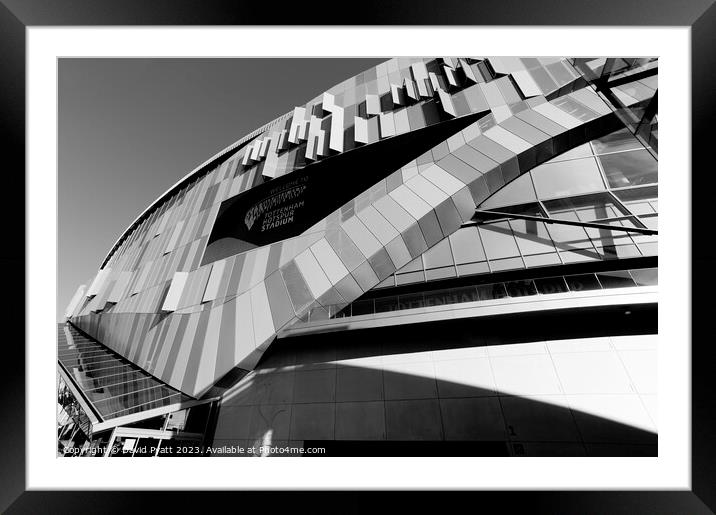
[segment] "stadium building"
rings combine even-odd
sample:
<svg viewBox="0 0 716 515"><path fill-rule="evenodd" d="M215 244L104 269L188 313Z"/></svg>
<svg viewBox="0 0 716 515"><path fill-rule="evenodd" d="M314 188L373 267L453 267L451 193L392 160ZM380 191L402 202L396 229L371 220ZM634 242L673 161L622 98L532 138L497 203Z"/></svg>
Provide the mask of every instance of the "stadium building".
<svg viewBox="0 0 716 515"><path fill-rule="evenodd" d="M76 291L58 328L58 454L63 455L416 455L497 455L654 456L657 452L657 261L658 61L654 58L442 58L394 58L326 90L315 98L238 140L178 181L133 221L108 253L95 275Z"/></svg>

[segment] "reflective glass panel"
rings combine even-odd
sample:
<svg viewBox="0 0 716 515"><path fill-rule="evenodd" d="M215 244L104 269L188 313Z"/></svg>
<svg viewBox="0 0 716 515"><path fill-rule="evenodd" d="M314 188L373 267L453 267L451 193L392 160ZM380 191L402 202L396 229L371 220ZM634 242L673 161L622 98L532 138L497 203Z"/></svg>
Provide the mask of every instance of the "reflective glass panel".
<svg viewBox="0 0 716 515"><path fill-rule="evenodd" d="M391 287L395 286L395 277L396 276L392 275L382 281L377 285L374 287L375 289L382 288Z"/></svg>
<svg viewBox="0 0 716 515"><path fill-rule="evenodd" d="M531 280L522 280L518 281L512 281L505 283L505 285L507 292L510 297L520 297L525 296L536 295L537 291L534 282Z"/></svg>
<svg viewBox="0 0 716 515"><path fill-rule="evenodd" d="M626 127L608 135L594 140L591 143L596 154L601 154L626 150L637 149L644 148Z"/></svg>
<svg viewBox="0 0 716 515"><path fill-rule="evenodd" d="M639 257L641 254L636 245L626 245L606 245L597 249L601 253L603 254L605 259L625 258L632 257Z"/></svg>
<svg viewBox="0 0 716 515"><path fill-rule="evenodd" d="M504 270L519 269L524 268L524 263L522 257L516 257L512 258L509 258L493 260L490 261L490 265L492 272L495 272Z"/></svg>
<svg viewBox="0 0 716 515"><path fill-rule="evenodd" d="M570 290L574 292L593 290L597 290L601 289L601 285L597 280L594 274L584 274L580 275L576 275L566 276L565 279Z"/></svg>
<svg viewBox="0 0 716 515"><path fill-rule="evenodd" d="M547 294L562 293L570 291L569 290L563 277L554 277L552 278L534 279L538 291L542 294Z"/></svg>
<svg viewBox="0 0 716 515"><path fill-rule="evenodd" d="M418 256L399 270L398 269L398 273L403 273L421 270L423 269L422 256Z"/></svg>
<svg viewBox="0 0 716 515"><path fill-rule="evenodd" d="M453 264L453 257L450 248L449 238L446 238L427 251L423 256L426 269L448 266Z"/></svg>
<svg viewBox="0 0 716 515"><path fill-rule="evenodd" d="M394 311L399 309L398 296L393 297L381 298L375 300L375 313Z"/></svg>
<svg viewBox="0 0 716 515"><path fill-rule="evenodd" d="M602 272L596 274L600 282L604 288L615 288L635 286L635 283L628 271L616 271L614 272Z"/></svg>
<svg viewBox="0 0 716 515"><path fill-rule="evenodd" d="M546 163L533 169L532 173L539 198L546 198L566 196L596 191L600 191L605 189L601 174L594 158L580 159L550 163Z"/></svg>
<svg viewBox="0 0 716 515"><path fill-rule="evenodd" d="M489 272L489 268L486 262L484 261L475 263L457 265L458 273L460 276L487 273Z"/></svg>
<svg viewBox="0 0 716 515"><path fill-rule="evenodd" d="M499 222L480 226L480 231L487 255L489 259L496 259L519 256L519 251L514 238L507 222Z"/></svg>
<svg viewBox="0 0 716 515"><path fill-rule="evenodd" d="M592 248L592 244L584 228L576 226L564 225L553 223L546 226L558 250L571 250L577 248Z"/></svg>
<svg viewBox="0 0 716 515"><path fill-rule="evenodd" d="M640 187L621 190L615 190L614 193L617 197L625 203L635 201L657 199L658 195L658 186L646 186L644 187Z"/></svg>
<svg viewBox="0 0 716 515"><path fill-rule="evenodd" d="M511 220L509 223L513 230L522 255L530 255L554 252L555 248L544 223L530 220Z"/></svg>
<svg viewBox="0 0 716 515"><path fill-rule="evenodd" d="M157 399L168 399L176 403L189 398L150 376L134 365L97 342L86 337L72 326L59 324L57 344L58 361L69 375L83 396L105 420L126 414L139 412L157 406Z"/></svg>
<svg viewBox="0 0 716 515"><path fill-rule="evenodd" d="M421 269L420 271L404 273L405 274L396 274L396 281L397 285L419 282L425 282L425 277L424 273Z"/></svg>
<svg viewBox="0 0 716 515"><path fill-rule="evenodd" d="M505 289L504 284L500 283L495 284L481 285L480 284L477 288L480 300L487 300L498 299L506 297L507 293Z"/></svg>
<svg viewBox="0 0 716 515"><path fill-rule="evenodd" d="M493 209L497 207L523 203L536 200L536 197L530 173L526 173L515 179L500 189L479 206L482 209Z"/></svg>
<svg viewBox="0 0 716 515"><path fill-rule="evenodd" d="M446 266L448 267L435 268L426 270L426 278L428 281L452 277L456 277L456 271L454 266Z"/></svg>
<svg viewBox="0 0 716 515"><path fill-rule="evenodd" d="M652 268L650 269L644 269L632 270L630 271L631 275L635 282L639 286L653 286L658 285L658 268Z"/></svg>
<svg viewBox="0 0 716 515"><path fill-rule="evenodd" d="M573 212L579 221L589 221L624 216L628 214L620 209L609 194L603 193L548 201L544 201L544 205L547 209L551 217L574 220Z"/></svg>
<svg viewBox="0 0 716 515"><path fill-rule="evenodd" d="M588 142L584 144L579 146L565 152L559 155L547 162L549 163L580 158L585 157L589 157L593 154Z"/></svg>
<svg viewBox="0 0 716 515"><path fill-rule="evenodd" d="M352 316L355 316L374 313L374 300L360 300L352 303Z"/></svg>
<svg viewBox="0 0 716 515"><path fill-rule="evenodd" d="M460 229L454 233L449 237L456 264L469 263L486 260L486 258L479 237L479 232L477 226L468 226Z"/></svg>
<svg viewBox="0 0 716 515"><path fill-rule="evenodd" d="M402 295L399 296L399 309L409 309L420 308L425 306L423 294L421 293L416 293L418 294Z"/></svg>
<svg viewBox="0 0 716 515"><path fill-rule="evenodd" d="M615 187L635 186L645 184L652 184L657 182L657 162L651 154L645 150L626 152L601 156L599 158L610 186Z"/></svg>

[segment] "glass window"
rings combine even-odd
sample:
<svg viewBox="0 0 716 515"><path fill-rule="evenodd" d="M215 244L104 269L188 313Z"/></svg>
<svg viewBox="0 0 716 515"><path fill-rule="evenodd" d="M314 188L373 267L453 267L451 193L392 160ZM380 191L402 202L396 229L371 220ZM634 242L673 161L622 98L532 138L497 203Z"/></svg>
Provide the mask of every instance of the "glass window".
<svg viewBox="0 0 716 515"><path fill-rule="evenodd" d="M417 294L403 295L399 295L399 309L409 309L420 308L425 307L424 297L422 293L415 293Z"/></svg>
<svg viewBox="0 0 716 515"><path fill-rule="evenodd" d="M555 244L558 250L569 250L577 248L585 248L592 249L592 244L584 228L576 226L565 225L554 223L548 225L547 229Z"/></svg>
<svg viewBox="0 0 716 515"><path fill-rule="evenodd" d="M570 263L590 261L599 261L603 257L592 248L589 249L584 249L569 251L560 251L560 257L565 264Z"/></svg>
<svg viewBox="0 0 716 515"><path fill-rule="evenodd" d="M493 272L505 270L518 269L523 269L525 265L521 257L515 257L513 258L509 258L494 260L490 260L490 265Z"/></svg>
<svg viewBox="0 0 716 515"><path fill-rule="evenodd" d="M552 277L554 278L535 279L535 283L538 290L540 294L547 294L562 293L570 291L569 290L563 277Z"/></svg>
<svg viewBox="0 0 716 515"><path fill-rule="evenodd" d="M565 280L570 290L574 292L593 290L597 290L601 289L601 285L597 280L594 274L584 274L580 275L565 276Z"/></svg>
<svg viewBox="0 0 716 515"><path fill-rule="evenodd" d="M601 156L599 158L610 186L615 187L635 186L645 184L652 184L657 182L657 162L654 157L645 150L637 150L639 151L625 152Z"/></svg>
<svg viewBox="0 0 716 515"><path fill-rule="evenodd" d="M630 202L626 204L632 214L638 215L651 214L655 212L649 202Z"/></svg>
<svg viewBox="0 0 716 515"><path fill-rule="evenodd" d="M498 299L502 298L507 297L507 293L505 289L504 284L498 282L497 284L479 285L477 289L480 300L487 300Z"/></svg>
<svg viewBox="0 0 716 515"><path fill-rule="evenodd" d="M480 209L494 209L500 206L505 206L524 203L536 200L536 197L530 173L526 173L515 179L500 189L493 195L480 205Z"/></svg>
<svg viewBox="0 0 716 515"><path fill-rule="evenodd" d="M631 270L630 273L635 282L639 286L647 286L658 285L658 268L650 268L652 269L647 269Z"/></svg>
<svg viewBox="0 0 716 515"><path fill-rule="evenodd" d="M352 316L355 316L374 313L374 300L360 300L352 303Z"/></svg>
<svg viewBox="0 0 716 515"><path fill-rule="evenodd" d="M602 272L596 274L600 282L604 288L615 288L635 286L635 283L628 271L616 271L614 272Z"/></svg>
<svg viewBox="0 0 716 515"><path fill-rule="evenodd" d="M423 268L422 256L418 256L400 269L397 273L405 273L415 271L422 270Z"/></svg>
<svg viewBox="0 0 716 515"><path fill-rule="evenodd" d="M625 215L616 205L611 202L601 202L599 201L588 207L576 210L577 215L580 221L588 221L618 217Z"/></svg>
<svg viewBox="0 0 716 515"><path fill-rule="evenodd" d="M658 215L652 215L650 216L644 216L640 217L640 219L644 224L648 228L652 230L658 230Z"/></svg>
<svg viewBox="0 0 716 515"><path fill-rule="evenodd" d="M337 306L335 307L336 311L331 310L331 317L334 318L342 318L350 316L350 310L347 306L339 307L341 306Z"/></svg>
<svg viewBox="0 0 716 515"><path fill-rule="evenodd" d="M592 156L592 150L588 143L579 146L565 152L555 157L546 163L550 163L579 158Z"/></svg>
<svg viewBox="0 0 716 515"><path fill-rule="evenodd" d="M474 302L479 300L479 296L475 287L471 286L467 287L458 288L451 290L455 298L455 303Z"/></svg>
<svg viewBox="0 0 716 515"><path fill-rule="evenodd" d="M395 311L399 309L398 296L382 298L375 299L375 312L378 313L384 312Z"/></svg>
<svg viewBox="0 0 716 515"><path fill-rule="evenodd" d="M461 276L480 274L489 272L489 268L486 262L484 261L482 262L473 263L467 264L461 264L457 265L458 273Z"/></svg>
<svg viewBox="0 0 716 515"><path fill-rule="evenodd" d="M479 236L479 232L477 226L468 226L460 229L454 233L449 237L455 261L458 264L482 261L486 259L482 245Z"/></svg>
<svg viewBox="0 0 716 515"><path fill-rule="evenodd" d="M658 186L645 186L643 187L632 188L621 190L617 190L613 192L619 199L626 203L632 201L658 199Z"/></svg>
<svg viewBox="0 0 716 515"><path fill-rule="evenodd" d="M519 256L519 251L508 222L498 222L480 226L480 231L487 255L490 260L504 258Z"/></svg>
<svg viewBox="0 0 716 515"><path fill-rule="evenodd" d="M620 231L616 231L605 229L587 228L586 230L593 242L595 247L599 247L613 245L621 245L633 243L628 232Z"/></svg>
<svg viewBox="0 0 716 515"><path fill-rule="evenodd" d="M456 276L455 266L446 266L448 267L435 268L426 270L426 277L427 281L432 280L447 278Z"/></svg>
<svg viewBox="0 0 716 515"><path fill-rule="evenodd" d="M423 255L426 269L444 267L454 263L450 247L449 239L447 238L442 240Z"/></svg>
<svg viewBox="0 0 716 515"><path fill-rule="evenodd" d="M539 198L547 198L573 195L577 194L605 190L604 184L596 162L594 158L586 158L567 161L542 164L532 170L536 190Z"/></svg>
<svg viewBox="0 0 716 515"><path fill-rule="evenodd" d="M638 247L641 252L643 256L651 256L658 255L658 244L655 242L651 243L639 243Z"/></svg>
<svg viewBox="0 0 716 515"><path fill-rule="evenodd" d="M643 147L627 128L623 128L608 135L594 140L591 143L596 154L600 154L633 149L641 149Z"/></svg>
<svg viewBox="0 0 716 515"><path fill-rule="evenodd" d="M510 220L509 223L515 235L517 243L522 255L530 255L554 252L555 248L544 223L530 220Z"/></svg>
<svg viewBox="0 0 716 515"><path fill-rule="evenodd" d="M431 292L425 294L425 307L434 306L441 306L447 304L456 304L460 302L469 302L469 300L476 300L477 295L474 288L468 288L467 291L468 291L467 295L463 295L460 290L442 290ZM470 297L469 289L472 290L472 296Z"/></svg>
<svg viewBox="0 0 716 515"><path fill-rule="evenodd" d="M522 280L518 281L512 281L505 283L505 285L507 292L510 297L520 297L525 296L536 295L537 291L533 281L529 280Z"/></svg>
<svg viewBox="0 0 716 515"><path fill-rule="evenodd" d="M581 221L590 221L628 215L616 205L611 196L605 193L587 195L576 197L543 202L551 217L575 220L574 216L563 216L573 212L577 215L577 219Z"/></svg>
<svg viewBox="0 0 716 515"><path fill-rule="evenodd" d="M533 255L528 255L523 257L526 267L534 267L550 265L557 264L562 264L558 254L555 252L553 253Z"/></svg>
<svg viewBox="0 0 716 515"><path fill-rule="evenodd" d="M422 270L418 271L398 274L396 276L396 281L397 285L401 285L406 284L418 282L425 282L425 277L424 272Z"/></svg>
<svg viewBox="0 0 716 515"><path fill-rule="evenodd" d="M496 212L501 213L545 217L538 203L528 203L517 205L500 207L495 209ZM474 216L473 219L479 222L487 222L491 220L498 220L512 217L499 214L480 213Z"/></svg>
<svg viewBox="0 0 716 515"><path fill-rule="evenodd" d="M605 259L637 257L642 256L636 245L630 244L626 245L606 245L597 249L601 253L603 254Z"/></svg>
<svg viewBox="0 0 716 515"><path fill-rule="evenodd" d="M395 286L395 277L396 276L393 275L389 276L373 288L375 289L391 287Z"/></svg>
<svg viewBox="0 0 716 515"><path fill-rule="evenodd" d="M610 225L621 225L625 227L638 228L642 226L637 222L637 217L631 216L627 219L607 221ZM630 234L632 238L636 236L635 232Z"/></svg>

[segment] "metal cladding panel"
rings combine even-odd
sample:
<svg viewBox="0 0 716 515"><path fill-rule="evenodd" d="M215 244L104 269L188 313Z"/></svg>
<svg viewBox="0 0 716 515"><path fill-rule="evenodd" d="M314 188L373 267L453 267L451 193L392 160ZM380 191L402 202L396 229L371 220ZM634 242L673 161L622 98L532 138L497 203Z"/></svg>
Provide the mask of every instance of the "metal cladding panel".
<svg viewBox="0 0 716 515"><path fill-rule="evenodd" d="M306 109L302 107L295 107L293 113L293 115L289 131L288 132L288 142L296 144L299 139L299 134L301 130L302 124L304 124L304 118L306 113Z"/></svg>
<svg viewBox="0 0 716 515"><path fill-rule="evenodd" d="M226 259L213 263L207 285L202 298L202 302L212 301L216 299L220 287L220 283L226 263Z"/></svg>
<svg viewBox="0 0 716 515"><path fill-rule="evenodd" d="M189 395L201 394L232 366L252 367L278 333L312 312L326 311L333 302L350 303L416 257L458 231L475 206L535 166L614 129L616 117L600 97L579 85L570 66L551 62L528 69L522 60L500 59L491 63L511 76L495 79L483 60L471 65L465 58L391 62L360 84L352 80L247 136L239 146L168 196L161 212L137 223L115 248L83 297L95 295L120 302L93 315L91 303L71 319L86 331L105 337L107 344ZM356 178L338 166L362 155L376 155L354 173L369 173L381 166L381 146L457 122L473 114L458 131L448 131L430 147L374 177L366 175L345 205L313 223L304 235L247 247L239 254L201 266L202 255L223 200L267 186L280 192L305 169L306 177L323 165L348 189ZM513 259L512 252L552 252L552 246L524 239L502 240L500 231L488 230L485 237L499 240L488 250L509 249L495 259ZM541 238L566 239L566 232L540 227ZM120 316L132 329L115 332ZM161 310L166 320L153 328ZM627 90L615 94L635 99ZM264 186L260 175L273 179ZM136 295L123 298L125 289Z"/></svg>
<svg viewBox="0 0 716 515"><path fill-rule="evenodd" d="M344 150L345 120L345 111L342 107L332 106L332 120L330 126L329 148L338 152L343 152Z"/></svg>
<svg viewBox="0 0 716 515"><path fill-rule="evenodd" d="M340 258L325 239L321 239L310 248L331 283L334 285L341 281L348 274L348 270Z"/></svg>
<svg viewBox="0 0 716 515"><path fill-rule="evenodd" d="M389 137L395 135L395 129L394 114L390 113L379 114L380 136L382 138Z"/></svg>
<svg viewBox="0 0 716 515"><path fill-rule="evenodd" d="M82 300L84 296L86 285L80 285L71 299L66 308L64 314L65 318L69 318L71 317Z"/></svg>
<svg viewBox="0 0 716 515"><path fill-rule="evenodd" d="M111 272L111 269L102 269L98 271L98 272L86 293L86 297L91 297L97 295Z"/></svg>
<svg viewBox="0 0 716 515"><path fill-rule="evenodd" d="M406 78L404 81L404 88L405 86L407 96L411 99L415 101L419 100L419 94L417 90L417 86L413 80Z"/></svg>
<svg viewBox="0 0 716 515"><path fill-rule="evenodd" d="M162 311L176 311L178 307L180 299L188 278L189 274L188 272L176 272L173 278L168 292L162 307Z"/></svg>
<svg viewBox="0 0 716 515"><path fill-rule="evenodd" d="M401 106L405 104L405 97L404 99L405 94L401 86L391 84L391 98L393 102L394 106Z"/></svg>
<svg viewBox="0 0 716 515"><path fill-rule="evenodd" d="M368 120L360 117L354 117L355 137L355 142L367 144L369 142L368 127Z"/></svg>
<svg viewBox="0 0 716 515"><path fill-rule="evenodd" d="M368 115L377 115L381 113L380 102L378 95L366 95L366 110Z"/></svg>
<svg viewBox="0 0 716 515"><path fill-rule="evenodd" d="M513 72L512 76L525 97L529 97L542 95L542 92L538 85L529 73L525 70L520 70Z"/></svg>
<svg viewBox="0 0 716 515"><path fill-rule="evenodd" d="M321 267L315 256L309 248L296 257L295 261L311 292L312 296L316 299L330 289L331 283L323 269Z"/></svg>
<svg viewBox="0 0 716 515"><path fill-rule="evenodd" d="M131 272L121 272L114 285L111 292L107 298L107 302L116 303L120 301L124 296L129 282L131 278Z"/></svg>
<svg viewBox="0 0 716 515"><path fill-rule="evenodd" d="M273 324L270 305L266 291L266 287L264 283L260 283L250 290L250 295L253 317L253 325L256 347L260 347L266 342L273 339L275 336L276 329Z"/></svg>

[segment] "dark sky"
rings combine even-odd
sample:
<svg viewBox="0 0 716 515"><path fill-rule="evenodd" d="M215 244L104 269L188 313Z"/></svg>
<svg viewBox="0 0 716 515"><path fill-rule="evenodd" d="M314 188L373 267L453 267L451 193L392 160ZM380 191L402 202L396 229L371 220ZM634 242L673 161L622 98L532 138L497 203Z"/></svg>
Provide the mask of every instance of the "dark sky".
<svg viewBox="0 0 716 515"><path fill-rule="evenodd" d="M58 322L77 287L93 277L110 247L137 215L175 182L209 157L258 127L310 100L332 86L385 60L364 58L218 59L60 59L58 69L58 174Z"/></svg>

